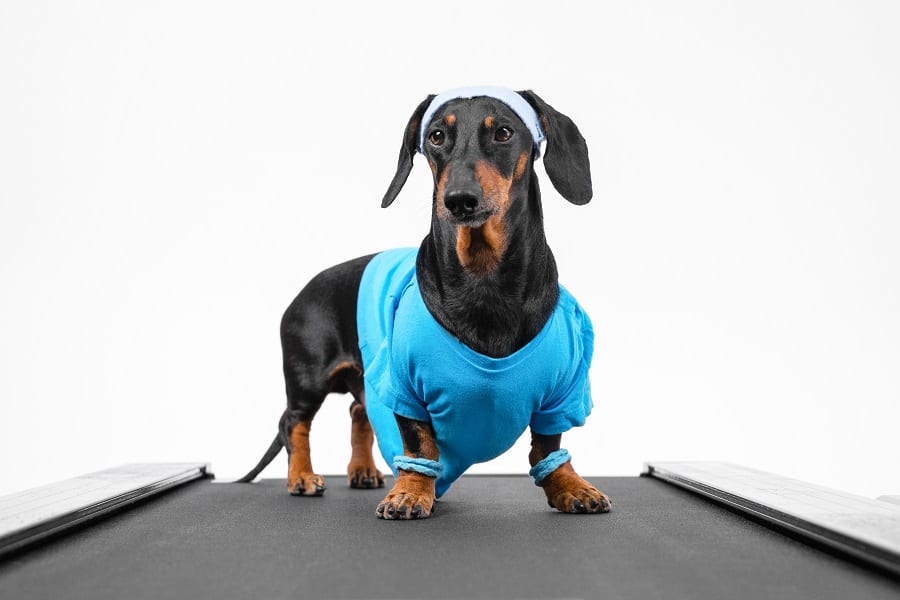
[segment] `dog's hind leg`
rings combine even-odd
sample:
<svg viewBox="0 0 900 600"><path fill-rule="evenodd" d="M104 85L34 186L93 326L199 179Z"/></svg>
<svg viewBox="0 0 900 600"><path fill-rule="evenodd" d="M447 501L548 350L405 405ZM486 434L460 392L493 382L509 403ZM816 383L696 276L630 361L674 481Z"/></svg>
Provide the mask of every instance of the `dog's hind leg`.
<svg viewBox="0 0 900 600"><path fill-rule="evenodd" d="M282 416L280 423L280 431L285 447L288 451L289 457L289 465L287 483L288 490L293 495L320 496L324 494L325 488L324 480L321 476L314 473L311 460L309 438L313 415L305 414L304 411L287 409Z"/></svg>
<svg viewBox="0 0 900 600"><path fill-rule="evenodd" d="M358 336L356 330L356 306L359 283L365 268L373 256L366 256L337 265L318 274L303 288L284 313L280 328L287 399L287 408L281 420L280 436L289 453L288 488L291 494L320 496L325 492L324 478L314 473L310 456L309 436L313 419L329 393L353 393L361 402L363 385Z"/></svg>
<svg viewBox="0 0 900 600"><path fill-rule="evenodd" d="M289 456L289 464L287 482L288 491L293 495L314 496L322 496L325 490L324 478L314 472L311 459L309 438L313 419L321 406L328 392L324 377L317 375L315 368L310 368L307 360L299 360L296 354L286 352L285 369L285 378L287 397L287 407L280 420L279 429L280 435Z"/></svg>
<svg viewBox="0 0 900 600"><path fill-rule="evenodd" d="M350 407L351 423L351 458L347 468L349 484L351 488L367 489L384 487L384 476L376 467L372 450L374 442L374 433L367 416L364 402L361 398L354 395L354 400Z"/></svg>
<svg viewBox="0 0 900 600"><path fill-rule="evenodd" d="M384 486L384 476L376 467L373 454L374 434L366 412L365 403L364 382L361 368L354 362L346 362L338 365L329 376L329 390L339 392L349 392L354 399L350 406L351 426L351 457L347 469L348 481L350 488L361 489L379 488Z"/></svg>

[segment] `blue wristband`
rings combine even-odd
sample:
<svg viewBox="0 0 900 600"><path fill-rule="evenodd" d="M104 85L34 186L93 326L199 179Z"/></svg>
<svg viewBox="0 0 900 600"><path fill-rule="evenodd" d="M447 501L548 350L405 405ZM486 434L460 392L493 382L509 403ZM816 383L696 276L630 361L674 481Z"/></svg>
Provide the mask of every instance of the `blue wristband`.
<svg viewBox="0 0 900 600"><path fill-rule="evenodd" d="M538 463L529 471L529 475L534 479L535 485L540 486L542 481L554 471L562 465L570 461L571 457L568 451L564 449L559 449L551 453Z"/></svg>
<svg viewBox="0 0 900 600"><path fill-rule="evenodd" d="M417 458L405 456L396 456L393 462L393 467L400 470L416 472L435 479L441 476L444 467L439 462L423 458Z"/></svg>

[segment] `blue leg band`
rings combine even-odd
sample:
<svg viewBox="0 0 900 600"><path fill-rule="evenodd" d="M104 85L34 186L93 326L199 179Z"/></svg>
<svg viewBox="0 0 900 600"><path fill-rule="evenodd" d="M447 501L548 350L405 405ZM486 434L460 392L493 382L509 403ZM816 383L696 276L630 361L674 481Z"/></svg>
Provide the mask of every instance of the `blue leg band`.
<svg viewBox="0 0 900 600"><path fill-rule="evenodd" d="M535 480L535 485L540 486L543 480L554 471L562 465L570 461L571 457L568 451L564 449L560 449L551 453L538 463L529 471L529 475Z"/></svg>
<svg viewBox="0 0 900 600"><path fill-rule="evenodd" d="M435 479L441 476L443 470L443 466L439 462L423 458L418 458L403 456L396 456L393 462L393 467L400 470L416 472Z"/></svg>

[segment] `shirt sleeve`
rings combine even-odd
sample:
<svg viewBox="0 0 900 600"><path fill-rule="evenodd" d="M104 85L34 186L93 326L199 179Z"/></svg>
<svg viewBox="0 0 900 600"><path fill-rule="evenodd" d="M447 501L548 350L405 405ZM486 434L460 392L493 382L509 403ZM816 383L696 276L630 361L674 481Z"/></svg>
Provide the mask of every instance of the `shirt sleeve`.
<svg viewBox="0 0 900 600"><path fill-rule="evenodd" d="M429 413L423 400L419 398L414 389L413 381L415 376L411 371L416 365L408 361L396 360L392 357L390 368L386 370L389 374L386 389L387 393L382 396L385 402L394 413L404 417L418 421L427 422L431 421Z"/></svg>
<svg viewBox="0 0 900 600"><path fill-rule="evenodd" d="M582 426L591 412L593 405L590 386L589 371L593 354L594 340L593 327L587 314L576 304L572 319L577 332L571 367L567 377L562 378L554 391L541 404L538 410L533 413L530 426L533 432L543 435L554 435L562 433L574 427Z"/></svg>

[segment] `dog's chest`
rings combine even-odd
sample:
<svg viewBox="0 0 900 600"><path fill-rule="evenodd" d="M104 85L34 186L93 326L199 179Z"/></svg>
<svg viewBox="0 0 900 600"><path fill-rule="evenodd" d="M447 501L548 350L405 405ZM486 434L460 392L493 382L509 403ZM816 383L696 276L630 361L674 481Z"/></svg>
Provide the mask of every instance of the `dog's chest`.
<svg viewBox="0 0 900 600"><path fill-rule="evenodd" d="M492 459L509 448L529 425L540 433L559 433L583 422L591 406L587 373L592 351L593 335L589 320L571 296L561 288L560 305L537 336L513 355L496 359L475 352L440 326L425 306L415 278L413 255L399 253L376 257L362 283L358 305L361 348L364 361L367 403L380 402L399 415L432 423L442 454L459 454L462 462L472 464Z"/></svg>

